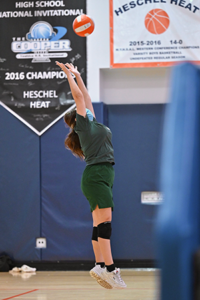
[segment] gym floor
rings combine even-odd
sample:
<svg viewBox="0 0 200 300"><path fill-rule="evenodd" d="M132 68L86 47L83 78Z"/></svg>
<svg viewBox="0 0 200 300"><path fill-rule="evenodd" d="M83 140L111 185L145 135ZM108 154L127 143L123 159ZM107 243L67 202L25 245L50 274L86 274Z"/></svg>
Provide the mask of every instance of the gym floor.
<svg viewBox="0 0 200 300"><path fill-rule="evenodd" d="M3 300L13 299L20 300L30 299L41 300L63 300L65 299L76 300L80 299L85 300L95 299L96 300L154 300L158 299L159 271L154 269L121 269L121 275L127 286L127 288L122 290L113 289L109 290L102 287L89 275L88 271L37 271L34 273L10 273L4 272L0 273L0 299Z"/></svg>

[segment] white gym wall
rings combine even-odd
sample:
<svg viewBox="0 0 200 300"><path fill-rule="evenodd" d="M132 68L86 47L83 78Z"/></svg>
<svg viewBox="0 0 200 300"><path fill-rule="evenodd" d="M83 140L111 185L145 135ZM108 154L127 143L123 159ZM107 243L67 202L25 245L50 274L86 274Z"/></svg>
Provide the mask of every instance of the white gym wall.
<svg viewBox="0 0 200 300"><path fill-rule="evenodd" d="M107 104L135 104L166 103L168 99L169 76L171 68L162 67L158 68L132 68L110 69L110 62L109 27L109 0L87 0L87 14L92 17L95 23L95 30L91 36L87 37L87 63L88 71L87 84L89 92L93 102L103 102Z"/></svg>

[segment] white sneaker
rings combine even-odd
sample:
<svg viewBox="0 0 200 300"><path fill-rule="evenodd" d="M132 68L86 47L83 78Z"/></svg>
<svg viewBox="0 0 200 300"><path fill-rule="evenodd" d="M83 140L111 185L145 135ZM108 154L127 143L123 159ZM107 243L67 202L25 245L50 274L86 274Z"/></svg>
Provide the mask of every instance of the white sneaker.
<svg viewBox="0 0 200 300"><path fill-rule="evenodd" d="M27 273L31 272L35 272L36 270L36 268L32 268L26 265L24 265L21 267L21 271L23 272L27 272Z"/></svg>
<svg viewBox="0 0 200 300"><path fill-rule="evenodd" d="M123 280L122 279L120 275L120 269L118 268L117 267L114 271L110 272L107 271L106 268L105 268L101 275L104 280L112 286L112 288L117 289L123 289L127 287L127 286Z"/></svg>
<svg viewBox="0 0 200 300"><path fill-rule="evenodd" d="M91 277L97 280L98 283L103 287L108 289L112 289L113 288L107 281L103 279L102 274L104 272L105 268L101 268L101 266L96 264L94 268L89 271L91 272L89 272Z"/></svg>

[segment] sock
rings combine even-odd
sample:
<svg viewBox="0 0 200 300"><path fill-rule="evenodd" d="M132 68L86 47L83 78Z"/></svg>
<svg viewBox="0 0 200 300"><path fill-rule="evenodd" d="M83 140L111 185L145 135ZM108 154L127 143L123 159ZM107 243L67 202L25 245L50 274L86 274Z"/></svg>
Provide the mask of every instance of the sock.
<svg viewBox="0 0 200 300"><path fill-rule="evenodd" d="M105 267L105 263L103 262L100 262L96 263L96 265L100 265L102 269L103 268Z"/></svg>
<svg viewBox="0 0 200 300"><path fill-rule="evenodd" d="M111 272L115 270L115 266L114 263L108 266L106 266L108 272Z"/></svg>

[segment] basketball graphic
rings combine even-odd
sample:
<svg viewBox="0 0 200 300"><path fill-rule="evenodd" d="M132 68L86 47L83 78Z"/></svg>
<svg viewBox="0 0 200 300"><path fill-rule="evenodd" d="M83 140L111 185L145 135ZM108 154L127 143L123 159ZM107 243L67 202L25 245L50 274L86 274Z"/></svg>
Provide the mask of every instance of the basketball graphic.
<svg viewBox="0 0 200 300"><path fill-rule="evenodd" d="M51 35L52 34L51 27L44 23L40 22L39 22L32 28L31 37L36 39L36 38L40 39L40 38L42 39L49 38Z"/></svg>
<svg viewBox="0 0 200 300"><path fill-rule="evenodd" d="M168 15L164 10L160 9L153 9L146 15L145 20L145 26L150 33L155 34L161 34L165 32L168 28L170 23L170 20Z"/></svg>

